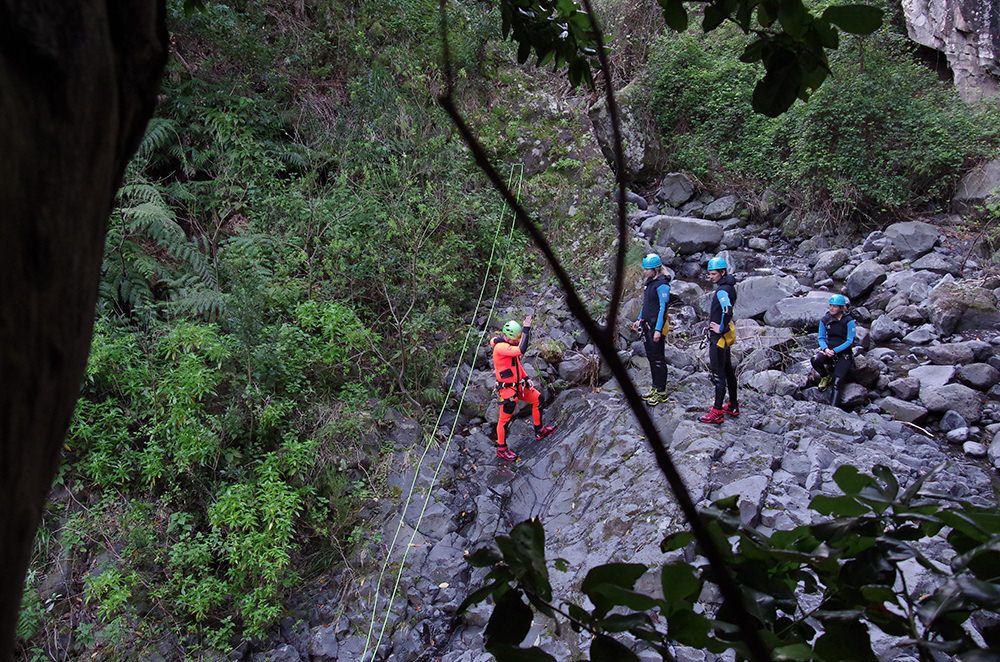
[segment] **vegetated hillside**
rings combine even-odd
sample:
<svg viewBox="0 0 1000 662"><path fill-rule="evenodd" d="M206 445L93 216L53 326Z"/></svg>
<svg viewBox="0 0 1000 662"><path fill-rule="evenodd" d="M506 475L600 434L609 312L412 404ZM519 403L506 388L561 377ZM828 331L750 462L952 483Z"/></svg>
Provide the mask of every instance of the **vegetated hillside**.
<svg viewBox="0 0 1000 662"><path fill-rule="evenodd" d="M660 37L653 47L641 97L656 123L669 169L692 172L708 185L759 193L767 188L781 195L794 211L787 227L807 234L852 220L873 228L917 211L938 211L945 207L963 171L976 162L994 157L1000 139L1000 100L994 98L972 107L962 102L954 88L916 58L915 45L906 38L898 3L875 3L885 7L886 24L875 34L864 37L844 35L839 49L831 54L831 75L807 103L796 103L787 113L773 119L754 114L750 107L751 92L763 69L742 63L738 56L752 39L731 26L706 36L668 34ZM834 4L812 2L812 7Z"/></svg>
<svg viewBox="0 0 1000 662"><path fill-rule="evenodd" d="M435 3L317 2L208 3L204 11L186 15L177 1L170 4L173 53L155 119L127 175L109 226L98 320L87 376L27 585L18 636L22 658L176 659L207 650L224 651L276 627L290 588L343 562L356 542L371 534L363 515L370 500L387 495L387 456L379 438L389 407L402 407L417 416L444 396L439 376L460 339L497 231L500 206L432 97L441 84ZM605 266L587 258L586 242L601 243L603 197L578 195L607 176L602 162L575 147L584 133L559 99L538 93L498 40L499 16L476 2L456 5L450 35L462 102L502 167L531 155L523 192L545 203L546 223L559 241L579 238L583 278L600 278ZM497 251L517 280L542 273L519 234L508 247L504 231Z"/></svg>

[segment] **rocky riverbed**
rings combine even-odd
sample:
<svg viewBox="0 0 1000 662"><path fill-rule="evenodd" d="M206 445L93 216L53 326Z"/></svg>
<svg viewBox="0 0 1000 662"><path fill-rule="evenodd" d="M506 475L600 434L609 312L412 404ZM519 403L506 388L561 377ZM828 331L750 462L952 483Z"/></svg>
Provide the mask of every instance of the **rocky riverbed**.
<svg viewBox="0 0 1000 662"><path fill-rule="evenodd" d="M770 223L752 223L750 210L736 197L705 195L684 175L669 175L645 198L632 194L630 219L636 239L662 255L675 274L668 353L670 401L653 412L695 500L702 504L736 493L743 521L770 530L798 525L813 516L806 506L816 494L837 492L831 474L845 462L866 470L879 463L887 465L905 482L944 462L929 485L937 491L972 500L992 500L990 484L1000 466L1000 310L1000 279L974 256L955 231L956 218L946 216L892 224L848 246L824 236L792 241ZM463 554L531 515L545 522L549 555L568 559L569 570L552 575L556 595L574 597L588 568L611 560L655 564L663 559L657 544L665 534L684 527L683 520L617 386L553 288L535 308L539 293L507 302L497 319L537 315L527 363L547 397L546 422L559 422L560 432L541 443L531 441L530 419L521 418L512 425L511 443L522 459L513 467L494 458L492 436L497 414L485 347L472 365L459 367L457 384L471 383L462 412L433 432L397 415L385 441L393 447L391 484L402 496L385 500L372 516L378 535L361 548L350 567L308 592L300 612L286 620L280 637L238 654L254 660L360 660L366 647L380 659L476 662L492 659L481 648L488 607L475 608L465 619L456 618L456 608L480 578L466 565ZM697 423L712 393L700 341L707 285L701 281L705 260L722 251L739 279L737 360L743 415L718 427ZM808 361L816 346L816 324L832 291L848 294L860 327L855 373L840 410L815 388ZM537 622L529 638L561 660L584 654L576 634L566 629L558 636L546 622ZM649 375L641 344L623 334L619 347L638 386L648 388ZM928 593L933 579L916 563L905 566L910 591ZM889 637L875 637L882 660L916 659ZM623 306L623 321L635 316L639 289ZM678 660L716 659L700 652L679 650ZM437 440L418 470L426 432ZM402 500L415 483L414 497L399 523ZM930 545L929 556L943 558L944 546ZM379 591L375 590L386 554L389 560ZM458 432L444 449L453 422Z"/></svg>

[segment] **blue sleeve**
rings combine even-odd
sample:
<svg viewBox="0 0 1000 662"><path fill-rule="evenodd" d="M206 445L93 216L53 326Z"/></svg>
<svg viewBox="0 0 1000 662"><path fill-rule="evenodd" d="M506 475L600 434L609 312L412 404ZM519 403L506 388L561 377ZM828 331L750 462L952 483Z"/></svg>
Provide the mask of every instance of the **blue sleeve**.
<svg viewBox="0 0 1000 662"><path fill-rule="evenodd" d="M839 353L851 347L855 339L855 322L853 319L848 321L847 328L847 337L844 343L832 349L837 353Z"/></svg>
<svg viewBox="0 0 1000 662"><path fill-rule="evenodd" d="M819 323L818 336L818 342L820 350L824 350L828 348L827 337L827 331L824 323L821 319Z"/></svg>
<svg viewBox="0 0 1000 662"><path fill-rule="evenodd" d="M655 329L659 333L662 329L664 324L666 309L670 296L670 287L666 284L662 284L656 288L659 302L659 311Z"/></svg>
<svg viewBox="0 0 1000 662"><path fill-rule="evenodd" d="M717 291L716 296L721 305L722 311L719 324L720 329L720 333L725 333L726 325L726 314L730 311L731 307L730 299L728 293L724 290L721 289Z"/></svg>

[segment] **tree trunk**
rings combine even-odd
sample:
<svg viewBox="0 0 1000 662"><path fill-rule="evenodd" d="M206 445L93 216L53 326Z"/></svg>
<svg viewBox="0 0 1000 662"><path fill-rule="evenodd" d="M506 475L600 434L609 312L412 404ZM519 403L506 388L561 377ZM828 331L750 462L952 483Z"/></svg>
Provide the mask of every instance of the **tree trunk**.
<svg viewBox="0 0 1000 662"><path fill-rule="evenodd" d="M125 168L154 109L158 83L167 55L164 0L0 0L0 289L0 569L0 661L11 658L22 587L44 502L58 465L60 450L80 389L90 344L107 218Z"/></svg>

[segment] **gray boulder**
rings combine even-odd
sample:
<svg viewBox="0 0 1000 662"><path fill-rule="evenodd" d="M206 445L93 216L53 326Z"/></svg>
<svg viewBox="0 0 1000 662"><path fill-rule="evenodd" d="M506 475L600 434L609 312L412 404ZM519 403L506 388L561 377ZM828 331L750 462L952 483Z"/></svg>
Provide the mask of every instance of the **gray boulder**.
<svg viewBox="0 0 1000 662"><path fill-rule="evenodd" d="M734 310L736 319L744 319L756 317L765 313L781 300L796 294L802 288L793 276L780 276L770 275L745 278L736 284L737 300Z"/></svg>
<svg viewBox="0 0 1000 662"><path fill-rule="evenodd" d="M903 342L910 345L923 345L938 339L939 335L931 324L924 324L905 335L902 339Z"/></svg>
<svg viewBox="0 0 1000 662"><path fill-rule="evenodd" d="M976 167L963 177L952 202L959 206L966 206L981 203L992 196L996 197L1000 196L1000 157Z"/></svg>
<svg viewBox="0 0 1000 662"><path fill-rule="evenodd" d="M981 391L988 391L991 387L1000 382L1000 371L986 363L974 363L960 368L958 374L959 381L971 387Z"/></svg>
<svg viewBox="0 0 1000 662"><path fill-rule="evenodd" d="M618 104L624 161L624 175L628 181L647 180L659 173L664 161L665 153L657 131L648 113L648 87L633 81L616 93L616 100ZM594 129L594 134L607 162L612 165L615 161L612 121L606 105L606 98L602 96L587 111Z"/></svg>
<svg viewBox="0 0 1000 662"><path fill-rule="evenodd" d="M900 338L906 330L901 323L893 319L888 315L881 315L870 325L870 334L872 342L877 343L881 343Z"/></svg>
<svg viewBox="0 0 1000 662"><path fill-rule="evenodd" d="M895 397L889 396L876 401L876 405L883 411L887 413L896 420L907 422L918 422L927 415L928 411L926 408L918 404L899 399Z"/></svg>
<svg viewBox="0 0 1000 662"><path fill-rule="evenodd" d="M989 290L966 283L948 282L935 287L930 293L928 312L929 319L940 333L947 334L973 329L989 329L1000 325L1000 311L997 306L997 297Z"/></svg>
<svg viewBox="0 0 1000 662"><path fill-rule="evenodd" d="M912 400L918 396L920 385L919 379L915 377L906 377L891 381L888 386L890 392L897 398L907 401Z"/></svg>
<svg viewBox="0 0 1000 662"><path fill-rule="evenodd" d="M971 363L975 361L984 361L989 359L993 352L991 345L985 342L973 340L954 343L947 343L918 349L914 349L914 353L926 357L931 363L939 365L958 365Z"/></svg>
<svg viewBox="0 0 1000 662"><path fill-rule="evenodd" d="M560 378L574 385L588 385L597 378L598 364L596 357L589 356L575 352L568 352L563 355L563 359L558 366L558 373Z"/></svg>
<svg viewBox="0 0 1000 662"><path fill-rule="evenodd" d="M902 257L912 260L925 254L931 250L940 238L940 232L935 226L919 221L907 221L893 224L885 229L885 235L897 249Z"/></svg>
<svg viewBox="0 0 1000 662"><path fill-rule="evenodd" d="M789 395L795 393L799 387L783 372L779 370L764 370L766 371L756 373L747 381L746 385L751 388L761 393L777 395Z"/></svg>
<svg viewBox="0 0 1000 662"><path fill-rule="evenodd" d="M894 319L913 325L919 325L924 323L927 318L926 313L923 309L916 305L911 304L907 304L893 308L890 312L890 316Z"/></svg>
<svg viewBox="0 0 1000 662"><path fill-rule="evenodd" d="M994 468L1000 469L1000 431L998 431L993 438L988 448L988 456L990 461Z"/></svg>
<svg viewBox="0 0 1000 662"><path fill-rule="evenodd" d="M914 368L909 371L908 377L917 379L919 383L921 392L926 388L933 388L943 386L951 381L955 377L956 371L955 366L937 365L927 365Z"/></svg>
<svg viewBox="0 0 1000 662"><path fill-rule="evenodd" d="M804 296L788 297L778 301L766 311L764 318L765 323L770 326L794 328L808 328L813 329L818 327L818 322L827 311L827 303L830 293L817 291L808 293Z"/></svg>
<svg viewBox="0 0 1000 662"><path fill-rule="evenodd" d="M685 204L694 196L695 188L693 183L690 178L682 173L668 173L661 181L659 186L656 191L655 196L657 201L668 204L673 207L678 208Z"/></svg>
<svg viewBox="0 0 1000 662"><path fill-rule="evenodd" d="M953 444L957 444L965 442L969 436L969 427L960 427L947 432L945 436L947 441Z"/></svg>
<svg viewBox="0 0 1000 662"><path fill-rule="evenodd" d="M312 629L309 641L309 654L315 657L336 659L339 655L339 648L336 624L330 624L319 626Z"/></svg>
<svg viewBox="0 0 1000 662"><path fill-rule="evenodd" d="M944 256L937 252L932 252L912 262L911 268L918 270L925 270L942 274L960 275L960 265L953 260Z"/></svg>
<svg viewBox="0 0 1000 662"><path fill-rule="evenodd" d="M886 280L886 267L874 260L865 260L852 270L845 282L846 294L852 301L867 294L877 285Z"/></svg>
<svg viewBox="0 0 1000 662"><path fill-rule="evenodd" d="M846 409L854 409L868 402L869 396L868 390L860 384L851 382L845 385L840 397L840 406Z"/></svg>
<svg viewBox="0 0 1000 662"><path fill-rule="evenodd" d="M673 306L677 300L684 304L694 306L697 308L701 306L703 298L705 298L705 291L697 284L685 281L675 280L670 283L671 306Z"/></svg>
<svg viewBox="0 0 1000 662"><path fill-rule="evenodd" d="M813 268L814 272L824 272L828 274L832 274L838 269L848 262L851 253L845 249L835 249L822 252L817 256L817 260Z"/></svg>
<svg viewBox="0 0 1000 662"><path fill-rule="evenodd" d="M712 220L720 220L736 216L739 200L735 195L727 195L717 199L706 206L702 211L704 218Z"/></svg>
<svg viewBox="0 0 1000 662"><path fill-rule="evenodd" d="M883 366L881 362L864 355L860 355L854 358L854 367L851 373L851 379L855 382L866 387L870 387L874 386L880 377Z"/></svg>
<svg viewBox="0 0 1000 662"><path fill-rule="evenodd" d="M723 237L723 230L717 223L701 219L679 216L657 216L647 220L642 228L650 227L650 231L647 236L654 245L659 246L670 247L680 254L687 255L700 252L713 250L717 248Z"/></svg>
<svg viewBox="0 0 1000 662"><path fill-rule="evenodd" d="M748 247L753 250L760 252L763 252L769 250L771 245L769 240L761 237L754 237L748 240Z"/></svg>
<svg viewBox="0 0 1000 662"><path fill-rule="evenodd" d="M251 662L298 662L302 659L298 651L290 645L286 644L282 644L276 648L268 651L254 654L250 658Z"/></svg>
<svg viewBox="0 0 1000 662"><path fill-rule="evenodd" d="M969 424L968 423L961 414L953 410L949 410L944 413L939 423L939 428L943 431L949 431L961 428L967 428Z"/></svg>
<svg viewBox="0 0 1000 662"><path fill-rule="evenodd" d="M979 458L987 456L988 452L987 447L980 443L972 441L966 441L963 445L963 451L968 455Z"/></svg>
<svg viewBox="0 0 1000 662"><path fill-rule="evenodd" d="M942 386L928 386L922 385L920 391L920 401L930 412L945 412L949 410L954 410L970 423L976 422L980 419L983 405L983 396L978 392L966 386L959 384L947 384Z"/></svg>

